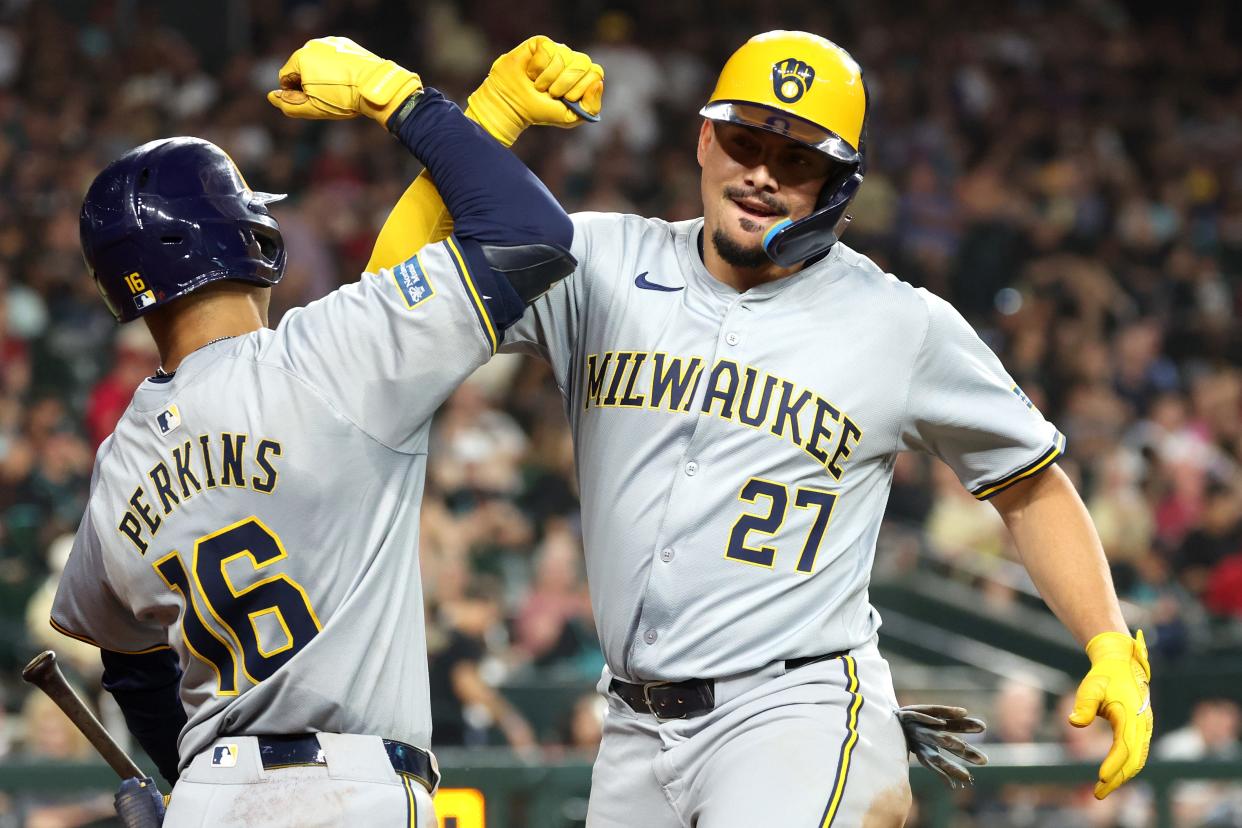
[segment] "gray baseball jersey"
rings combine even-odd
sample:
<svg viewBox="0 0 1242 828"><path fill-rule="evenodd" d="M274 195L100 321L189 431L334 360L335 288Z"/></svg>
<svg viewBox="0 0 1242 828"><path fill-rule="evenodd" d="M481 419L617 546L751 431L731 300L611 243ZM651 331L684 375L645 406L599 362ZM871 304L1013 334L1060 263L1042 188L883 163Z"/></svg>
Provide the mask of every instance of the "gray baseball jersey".
<svg viewBox="0 0 1242 828"><path fill-rule="evenodd" d="M738 675L777 660L851 649L871 640L881 622L866 593L896 452L912 449L934 454L950 465L968 489L981 499L1047 467L1063 449L1063 436L1036 411L991 352L950 304L883 273L870 260L839 243L819 262L787 278L739 293L710 276L698 250L703 220L673 223L627 215L574 215L577 271L536 303L510 335L506 349L538 353L550 361L563 394L575 439L587 564L595 616L609 669L622 679L671 681Z"/></svg>
<svg viewBox="0 0 1242 828"><path fill-rule="evenodd" d="M184 672L180 693L189 718L179 743L182 766L220 735L329 732L374 734L425 747L431 729L417 538L429 420L445 397L493 352L497 338L452 238L285 316L279 326L211 344L187 356L171 379L146 380L96 458L89 502L53 606L53 626L109 650L135 652L170 646L178 652Z"/></svg>

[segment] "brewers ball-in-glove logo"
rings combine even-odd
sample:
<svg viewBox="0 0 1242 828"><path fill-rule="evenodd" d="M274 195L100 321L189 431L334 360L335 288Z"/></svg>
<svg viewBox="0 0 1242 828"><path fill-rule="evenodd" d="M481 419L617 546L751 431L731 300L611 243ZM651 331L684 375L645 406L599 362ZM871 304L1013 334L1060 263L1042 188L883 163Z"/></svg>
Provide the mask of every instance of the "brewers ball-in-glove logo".
<svg viewBox="0 0 1242 828"><path fill-rule="evenodd" d="M791 57L778 62L773 66L772 75L774 93L779 100L786 103L795 103L806 93L814 79L815 71L811 66L802 61Z"/></svg>

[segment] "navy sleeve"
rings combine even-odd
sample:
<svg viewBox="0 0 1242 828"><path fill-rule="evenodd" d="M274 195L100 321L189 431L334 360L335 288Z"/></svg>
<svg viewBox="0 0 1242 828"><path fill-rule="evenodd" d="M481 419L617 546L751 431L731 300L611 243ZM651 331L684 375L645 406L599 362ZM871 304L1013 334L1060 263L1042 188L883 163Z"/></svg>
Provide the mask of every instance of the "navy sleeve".
<svg viewBox="0 0 1242 828"><path fill-rule="evenodd" d="M115 698L123 713L129 730L151 758L161 774L170 783L175 783L178 777L178 739L187 717L179 695L181 672L176 653L170 648L142 654L124 654L106 650L100 650L104 668L102 686Z"/></svg>
<svg viewBox="0 0 1242 828"><path fill-rule="evenodd" d="M404 146L426 166L454 222L454 236L484 245L552 244L568 250L573 240L573 226L564 210L539 179L521 161L434 89L426 88L413 112L397 127L397 135Z"/></svg>

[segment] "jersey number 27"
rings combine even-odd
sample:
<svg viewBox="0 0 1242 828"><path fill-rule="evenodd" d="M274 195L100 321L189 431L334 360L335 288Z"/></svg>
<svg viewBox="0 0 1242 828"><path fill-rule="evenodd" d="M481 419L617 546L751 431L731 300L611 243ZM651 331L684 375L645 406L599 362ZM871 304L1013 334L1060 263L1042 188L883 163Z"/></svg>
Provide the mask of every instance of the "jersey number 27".
<svg viewBox="0 0 1242 828"><path fill-rule="evenodd" d="M153 566L169 588L181 594L185 605L182 617L183 638L191 654L212 668L218 679L218 695L237 695L237 663L248 680L255 684L269 677L320 632L321 626L303 587L285 574L273 574L241 589L237 588L229 577L230 563L244 568L246 560L254 572L259 573L288 556L279 537L256 517L252 516L196 540L189 568L176 550L156 561ZM259 621L267 615L272 619L263 622L269 631L275 623L282 634L265 649L260 636ZM213 619L219 629L214 628L207 618Z"/></svg>

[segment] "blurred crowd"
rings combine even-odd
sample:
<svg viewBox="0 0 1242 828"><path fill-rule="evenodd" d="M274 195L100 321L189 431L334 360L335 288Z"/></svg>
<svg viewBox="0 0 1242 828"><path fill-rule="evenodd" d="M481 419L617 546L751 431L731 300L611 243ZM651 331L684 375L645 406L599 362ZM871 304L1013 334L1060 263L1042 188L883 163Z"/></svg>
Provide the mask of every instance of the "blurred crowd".
<svg viewBox="0 0 1242 828"><path fill-rule="evenodd" d="M1238 638L1242 615L1242 335L1233 322L1242 302L1242 20L1236 4L1185 1L1175 7L1104 0L1008 3L882 0L784 3L527 0L520 16L496 0L425 2L409 0L250 0L206 21L193 3L0 2L0 298L0 642L0 666L7 667L51 636L45 621L52 588L83 506L94 452L159 358L141 326L116 327L87 278L78 248L77 209L92 175L124 150L155 137L193 133L228 149L255 189L291 194L276 210L289 248L289 271L273 296L273 319L356 277L388 211L419 167L373 123L302 123L282 117L263 100L287 54L311 36L340 33L423 74L425 80L463 103L496 56L537 32L588 50L608 73L604 121L576 131L532 130L514 147L571 210L610 210L681 219L701 214L694 144L699 110L726 55L752 34L772 28L803 28L836 39L861 62L871 91L867 175L845 240L900 277L952 300L1000 356L1027 395L1069 438L1064 466L1080 487L1102 537L1119 590L1160 658L1171 661ZM532 724L493 688L534 675L580 688L601 666L583 579L572 449L559 394L541 362L500 358L459 390L437 418L423 521L422 551L431 635L437 743L561 744L590 751L598 736L598 704L582 696L562 720ZM970 498L943 465L908 455L898 465L889 521L918 531L923 554L941 562L1005 560L1013 555L996 512ZM98 671L88 651L74 662L87 681ZM22 704L8 687L10 713Z"/></svg>

